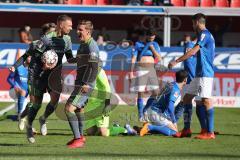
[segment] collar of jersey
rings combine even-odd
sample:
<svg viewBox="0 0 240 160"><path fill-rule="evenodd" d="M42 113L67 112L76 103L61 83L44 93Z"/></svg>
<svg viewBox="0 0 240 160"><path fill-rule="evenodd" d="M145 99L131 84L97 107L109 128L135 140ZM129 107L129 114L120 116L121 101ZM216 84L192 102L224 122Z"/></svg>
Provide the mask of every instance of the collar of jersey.
<svg viewBox="0 0 240 160"><path fill-rule="evenodd" d="M92 37L91 37L86 41L84 42L89 45L92 39Z"/></svg>

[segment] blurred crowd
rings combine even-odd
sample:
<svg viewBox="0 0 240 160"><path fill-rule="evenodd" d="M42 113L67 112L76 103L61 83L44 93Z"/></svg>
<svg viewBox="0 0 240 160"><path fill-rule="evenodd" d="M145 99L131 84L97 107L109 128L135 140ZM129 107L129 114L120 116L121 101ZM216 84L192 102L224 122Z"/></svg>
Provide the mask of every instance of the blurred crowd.
<svg viewBox="0 0 240 160"><path fill-rule="evenodd" d="M171 6L170 0L122 0L122 1L117 3L115 2L110 2L113 0L110 0L109 4L113 4L120 5L120 4L125 5L137 5L135 6L141 5L145 5L150 6L148 5L159 6ZM71 4L70 0L0 0L0 2L9 3L31 3L48 4Z"/></svg>

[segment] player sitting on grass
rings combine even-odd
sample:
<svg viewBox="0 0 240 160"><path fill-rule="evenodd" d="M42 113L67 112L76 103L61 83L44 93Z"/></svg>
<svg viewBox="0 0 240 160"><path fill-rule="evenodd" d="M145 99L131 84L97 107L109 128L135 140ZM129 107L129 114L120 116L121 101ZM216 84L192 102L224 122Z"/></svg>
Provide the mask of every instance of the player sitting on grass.
<svg viewBox="0 0 240 160"><path fill-rule="evenodd" d="M160 133L167 136L172 136L176 134L178 130L175 116L174 111L174 106L178 104L180 102L181 98L181 91L185 84L186 84L187 80L188 73L184 70L179 70L181 71L176 72L176 82L173 82L168 84L162 89L160 93L150 106L145 106L148 108L144 108L144 115L146 122L140 132L140 136L144 136L145 135L149 132L155 132Z"/></svg>

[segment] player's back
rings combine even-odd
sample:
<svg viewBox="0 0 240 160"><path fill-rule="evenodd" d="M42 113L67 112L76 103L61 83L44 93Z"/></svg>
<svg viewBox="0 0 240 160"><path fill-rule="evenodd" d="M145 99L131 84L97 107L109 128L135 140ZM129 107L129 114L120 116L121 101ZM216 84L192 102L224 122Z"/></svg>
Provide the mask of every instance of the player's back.
<svg viewBox="0 0 240 160"><path fill-rule="evenodd" d="M215 51L215 41L211 33L206 29L199 34L197 43L200 47L200 53L197 54L197 58L196 75L198 77L212 77L214 76L213 59L214 61Z"/></svg>
<svg viewBox="0 0 240 160"><path fill-rule="evenodd" d="M20 86L26 88L27 88L28 74L28 68L23 65L21 65L16 69L15 73L16 71L14 78L15 82Z"/></svg>
<svg viewBox="0 0 240 160"><path fill-rule="evenodd" d="M180 90L176 82L171 82L173 83L168 83L164 86L160 92L160 94L156 100L153 103L151 107L151 109L158 113L163 113L167 115L168 117L168 106L170 101L173 101L175 105L177 105L179 101L180 103L181 97Z"/></svg>

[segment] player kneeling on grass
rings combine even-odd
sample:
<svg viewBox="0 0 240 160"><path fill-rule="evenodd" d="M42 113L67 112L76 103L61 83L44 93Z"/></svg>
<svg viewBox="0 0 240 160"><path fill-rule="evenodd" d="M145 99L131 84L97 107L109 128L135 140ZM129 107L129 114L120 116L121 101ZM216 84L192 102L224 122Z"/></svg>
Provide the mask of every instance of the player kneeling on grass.
<svg viewBox="0 0 240 160"><path fill-rule="evenodd" d="M140 132L140 136L144 136L145 135L149 132L155 132L160 133L167 136L174 136L178 131L176 120L174 112L174 106L175 106L180 102L181 98L181 91L184 85L186 84L187 80L188 73L184 70L179 70L181 71L176 72L176 82L174 82L167 84L166 85L161 91L159 95L153 102L151 105L145 107L144 110L144 116L147 123L146 122Z"/></svg>
<svg viewBox="0 0 240 160"><path fill-rule="evenodd" d="M97 135L106 137L111 136L115 136L121 134L134 135L138 134L129 126L131 125L127 124L123 127L117 124L115 124L111 126L109 126L109 115L110 113L115 107L110 104L111 93L111 89L105 71L101 69L98 74L96 79L96 83L95 87L88 100L88 102L86 106L85 107L85 128L87 132L87 135Z"/></svg>

